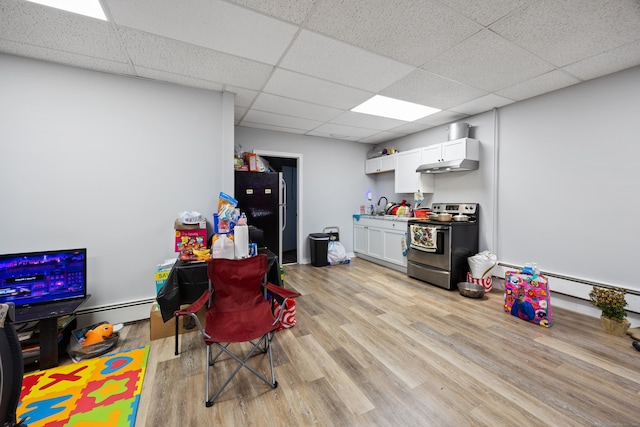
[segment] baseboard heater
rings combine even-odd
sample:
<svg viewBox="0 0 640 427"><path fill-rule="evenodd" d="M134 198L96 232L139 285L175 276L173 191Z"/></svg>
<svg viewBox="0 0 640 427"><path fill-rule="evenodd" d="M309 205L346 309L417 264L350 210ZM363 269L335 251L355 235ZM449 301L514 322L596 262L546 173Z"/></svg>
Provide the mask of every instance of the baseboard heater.
<svg viewBox="0 0 640 427"><path fill-rule="evenodd" d="M627 294L627 301L628 305L625 309L629 312L640 314L640 290L634 289L597 282L585 279L581 279L545 271L540 272L547 277L561 280L557 283L550 282L550 286L551 292L587 301L589 302L588 295L593 286L610 289L617 288L622 288L626 290ZM499 262L498 266L503 267L507 270L520 270L524 267ZM579 288L580 292L575 292L575 284L584 285ZM571 286L568 284L561 282L570 282ZM503 273L502 278L505 278Z"/></svg>
<svg viewBox="0 0 640 427"><path fill-rule="evenodd" d="M82 308L75 313L77 315L87 319L93 319L96 321L103 319L98 319L97 314L108 312L116 313L114 323L117 321L118 323L122 322L127 323L147 318L148 320L150 306L155 302L155 298L146 298L148 299L143 299L112 304ZM88 322L93 324L93 321Z"/></svg>

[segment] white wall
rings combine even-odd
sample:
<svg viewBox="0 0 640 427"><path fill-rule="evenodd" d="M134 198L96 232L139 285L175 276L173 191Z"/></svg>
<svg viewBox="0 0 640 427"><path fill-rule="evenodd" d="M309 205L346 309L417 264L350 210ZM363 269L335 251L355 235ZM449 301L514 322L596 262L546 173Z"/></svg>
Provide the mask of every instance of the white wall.
<svg viewBox="0 0 640 427"><path fill-rule="evenodd" d="M481 141L481 161L479 171L449 173L435 176L435 193L430 201L445 202L477 202L481 203L480 250L492 250L503 263L520 266L527 262L537 262L543 271L573 279L551 278L552 290L585 299L594 282L640 291L635 264L639 255L638 244L640 237L635 217L640 208L640 199L638 195L640 146L637 127L640 93L640 66L461 120L473 125L472 135ZM446 140L446 125L387 143L404 150ZM632 294L627 297L631 310L640 311L640 297ZM575 301L566 302L575 309Z"/></svg>
<svg viewBox="0 0 640 427"><path fill-rule="evenodd" d="M100 73L0 54L0 197L2 210L0 224L0 253L7 253L81 247L87 247L89 292L93 295L84 308L147 300L155 297L154 272L158 263L173 256L173 223L179 211L196 210L211 218L220 191L232 191L231 170L233 151L233 102L223 102L223 93L192 89L150 81ZM132 320L101 313L101 320L115 322ZM138 318L148 317L148 305L142 311ZM229 175L219 172L229 164ZM231 189L221 184L230 181Z"/></svg>
<svg viewBox="0 0 640 427"><path fill-rule="evenodd" d="M87 306L103 306L149 299L155 295L153 273L157 263L172 255L173 221L180 210L197 210L210 217L220 191L232 192L231 158L234 144L232 95L100 73L0 54L0 198L1 202L0 249L2 253L87 246L92 299ZM632 221L621 214L635 215L640 207L637 186L640 176L634 163L640 156L636 125L640 90L640 68L634 68L463 120L473 125L472 135L482 142L480 170L435 176L435 192L424 203L478 201L481 205L481 248L495 251L503 262L519 265L536 261L544 271L640 290L633 266L639 234ZM374 204L382 194L391 200L412 197L392 194L393 174L364 175L364 161L370 145L241 127L235 129L235 141L245 149L303 154L303 237L329 226L340 226L342 244L352 252L352 216L364 202L368 189L373 191ZM444 126L387 143L403 150L447 140ZM571 294L573 288L584 299L586 287L554 280L550 284ZM303 262L310 260L307 243L300 254ZM106 317L95 320L125 321Z"/></svg>
<svg viewBox="0 0 640 427"><path fill-rule="evenodd" d="M632 163L639 159L640 147L635 127L640 95L640 67L600 78L464 119L473 126L471 136L481 141L480 170L435 175L435 194L425 197L425 204L436 202L477 202L481 204L480 249L494 251L504 263L522 265L526 262L537 262L544 271L594 282L640 289L633 266L640 234L636 229L634 215L640 208L636 187L640 181L640 170ZM393 194L393 173L370 175L365 181L359 176L369 145L364 154L350 143L238 128L236 138L242 138L242 146L271 149L277 146L285 152L304 150L310 154L306 163L313 178L304 190L315 196L319 191L321 168L336 158L355 167L343 182L345 197L340 198L351 209L343 209L345 218L356 210L366 189L373 188L374 202L383 195L394 201L404 198L412 202L412 194ZM382 144L378 147L407 150L448 140L445 125ZM311 210L322 209L323 201L312 196L306 199ZM615 221L593 222L611 212L616 212ZM316 231L328 222L315 220L312 229ZM558 283L571 295L574 284ZM586 294L583 285L576 294L584 298Z"/></svg>
<svg viewBox="0 0 640 427"><path fill-rule="evenodd" d="M302 193L302 204L298 207L302 217L302 227L300 231L305 245L299 251L299 263L310 263L310 249L307 236L312 233L321 233L324 227L338 226L340 230L340 240L348 253L353 251L353 230L352 215L358 212L360 205L365 203L366 191L374 187L372 179L364 173L364 162L368 145L355 142L341 141L318 137L297 135L253 128L236 127L235 141L244 151L262 150L271 152L302 154L302 164L299 169L302 173L302 179L299 183Z"/></svg>
<svg viewBox="0 0 640 427"><path fill-rule="evenodd" d="M640 254L636 212L640 212L639 182L640 138L638 128L640 89L640 68L635 68L503 108L500 119L499 246L504 262L536 261L546 269L557 273L640 290L638 275L633 267Z"/></svg>

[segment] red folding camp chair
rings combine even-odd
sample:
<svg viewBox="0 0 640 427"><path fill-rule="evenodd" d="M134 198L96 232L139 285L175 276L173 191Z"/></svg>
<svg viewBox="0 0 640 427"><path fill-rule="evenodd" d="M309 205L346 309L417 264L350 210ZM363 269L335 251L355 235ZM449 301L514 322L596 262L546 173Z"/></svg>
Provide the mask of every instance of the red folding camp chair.
<svg viewBox="0 0 640 427"><path fill-rule="evenodd" d="M224 259L213 259L208 261L209 290L205 291L199 299L188 307L177 311L176 315L191 315L203 334L206 350L206 364L205 398L206 406L210 407L243 366L272 388L276 388L278 384L275 378L271 345L274 332L278 330L280 319L284 310L280 310L280 316L274 316L271 298L267 300L266 295L278 296L285 307L287 299L301 296L296 292L268 283L266 278L268 262L267 255L263 254L254 257L234 260ZM229 377L214 395L210 398L209 386L210 376L209 369L224 352L239 364ZM248 364L249 359L258 350L263 353L268 353L271 373L271 381ZM250 342L253 347L242 359L228 348L230 343ZM207 303L205 327L201 325L196 314ZM218 353L213 357L212 346L218 347Z"/></svg>

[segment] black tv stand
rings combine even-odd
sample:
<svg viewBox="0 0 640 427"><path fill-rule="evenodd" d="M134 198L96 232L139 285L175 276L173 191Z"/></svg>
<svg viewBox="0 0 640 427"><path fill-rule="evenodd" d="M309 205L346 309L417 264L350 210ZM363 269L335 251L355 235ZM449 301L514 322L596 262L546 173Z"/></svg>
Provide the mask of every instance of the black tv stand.
<svg viewBox="0 0 640 427"><path fill-rule="evenodd" d="M39 338L40 346L40 350L39 365L40 369L46 369L57 366L59 361L58 348L58 317L52 317L40 320L39 326L40 332Z"/></svg>
<svg viewBox="0 0 640 427"><path fill-rule="evenodd" d="M21 311L16 307L15 324L24 323L37 321L39 332L37 336L32 336L26 340L21 342L25 364L38 361L40 369L46 369L57 366L59 360L58 356L59 348L58 338L59 332L63 332L63 345L77 324L75 313L81 305L91 297L90 293L86 297L70 301L55 302L44 306L38 306L38 308L45 307L45 310L27 310ZM37 344L39 348L37 353L32 354L24 349L29 347L34 348L33 344ZM63 325L59 325L59 319L66 316L71 316L71 322L63 322ZM20 332L17 325L16 329Z"/></svg>
<svg viewBox="0 0 640 427"><path fill-rule="evenodd" d="M31 328L37 329L37 333L33 330L33 335L20 343L23 349L23 357L25 366L37 363L39 369L43 370L58 366L59 362L59 353L60 349L65 347L71 332L77 326L77 319L75 314L70 314L68 319L63 325L59 325L59 318L68 316L57 316L38 319L37 325ZM22 331L20 324L16 324L19 336ZM62 342L58 339L60 334L62 334ZM35 345L36 351L33 351Z"/></svg>

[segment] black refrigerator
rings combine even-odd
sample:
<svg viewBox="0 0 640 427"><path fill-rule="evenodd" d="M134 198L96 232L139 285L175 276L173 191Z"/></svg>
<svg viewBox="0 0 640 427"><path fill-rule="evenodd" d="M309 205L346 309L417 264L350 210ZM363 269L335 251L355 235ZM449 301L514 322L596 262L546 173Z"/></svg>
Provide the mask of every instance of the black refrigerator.
<svg viewBox="0 0 640 427"><path fill-rule="evenodd" d="M264 243L267 248L278 256L279 262L282 262L282 232L286 226L286 184L280 172L253 172L235 171L235 189L234 196L238 202L238 208L246 214L248 223L262 230L264 235Z"/></svg>

